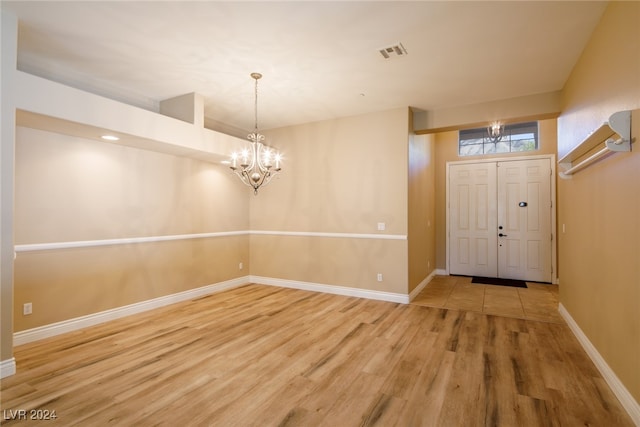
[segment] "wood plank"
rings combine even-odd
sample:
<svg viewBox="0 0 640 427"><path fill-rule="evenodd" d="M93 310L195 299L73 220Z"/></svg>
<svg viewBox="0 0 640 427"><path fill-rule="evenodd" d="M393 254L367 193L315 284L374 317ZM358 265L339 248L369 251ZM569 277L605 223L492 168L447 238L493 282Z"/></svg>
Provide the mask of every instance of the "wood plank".
<svg viewBox="0 0 640 427"><path fill-rule="evenodd" d="M527 426L602 425L633 426L630 419L566 325L489 315L476 312L400 304L255 285L250 285L154 310L16 348L17 375L1 380L1 408L5 416L29 409L55 410L58 418L47 425L150 425L161 424L266 426L319 425L399 425L520 425ZM8 417L2 425L32 425L36 422Z"/></svg>

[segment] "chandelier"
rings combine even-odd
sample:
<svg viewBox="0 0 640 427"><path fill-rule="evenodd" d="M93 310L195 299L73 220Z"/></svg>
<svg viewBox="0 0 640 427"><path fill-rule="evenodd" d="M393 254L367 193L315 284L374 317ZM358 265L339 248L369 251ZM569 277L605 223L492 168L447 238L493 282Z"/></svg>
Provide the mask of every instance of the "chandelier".
<svg viewBox="0 0 640 427"><path fill-rule="evenodd" d="M254 132L250 133L247 138L251 143L250 148L242 150L240 153L234 152L231 157L231 169L241 180L244 184L253 188L256 196L259 188L269 183L273 177L279 173L281 169L280 163L282 159L281 155L263 144L265 136L258 132L258 114L257 110L258 100L258 80L263 76L259 73L251 73L251 77L255 80L255 100L254 104L255 118Z"/></svg>
<svg viewBox="0 0 640 427"><path fill-rule="evenodd" d="M488 138L492 143L496 143L500 141L502 138L504 134L504 125L501 125L500 122L496 121L497 122L494 122L487 128Z"/></svg>

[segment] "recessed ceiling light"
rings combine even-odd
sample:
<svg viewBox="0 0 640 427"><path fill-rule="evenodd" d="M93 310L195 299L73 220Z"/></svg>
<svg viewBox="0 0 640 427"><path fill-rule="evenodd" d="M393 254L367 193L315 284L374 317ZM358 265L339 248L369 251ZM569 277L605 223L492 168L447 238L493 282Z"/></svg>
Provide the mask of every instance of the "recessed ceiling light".
<svg viewBox="0 0 640 427"><path fill-rule="evenodd" d="M101 138L105 140L112 141L118 141L120 138L114 135L102 135Z"/></svg>

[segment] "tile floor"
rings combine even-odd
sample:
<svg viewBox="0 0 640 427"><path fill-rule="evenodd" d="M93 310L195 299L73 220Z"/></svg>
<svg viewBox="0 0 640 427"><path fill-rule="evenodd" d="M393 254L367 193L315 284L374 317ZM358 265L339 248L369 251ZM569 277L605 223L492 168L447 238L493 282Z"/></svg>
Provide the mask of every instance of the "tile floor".
<svg viewBox="0 0 640 427"><path fill-rule="evenodd" d="M560 323L564 322L558 311L558 285L543 284L527 282L527 288L521 288L471 283L471 277L457 276L436 276L431 281L412 302L412 304L435 307L478 312L488 314L532 320Z"/></svg>

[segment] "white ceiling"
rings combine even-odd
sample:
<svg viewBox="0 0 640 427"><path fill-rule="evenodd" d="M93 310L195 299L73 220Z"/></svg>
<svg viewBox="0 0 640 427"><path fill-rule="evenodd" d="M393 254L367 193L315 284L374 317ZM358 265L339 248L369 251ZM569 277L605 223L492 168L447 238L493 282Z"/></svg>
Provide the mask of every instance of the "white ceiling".
<svg viewBox="0 0 640 427"><path fill-rule="evenodd" d="M243 2L195 1L16 2L2 1L2 9L16 13L20 22L18 63L21 70L148 109L157 110L158 101L194 91L205 96L205 114L208 123L219 123L246 130L253 128L253 81L248 74L255 71L265 75L259 85L259 126L264 129L408 106L424 110L434 110L560 90L564 84L607 5L602 2L513 1L509 2L416 1L408 2L353 1ZM377 50L401 42L408 52L406 56L385 60Z"/></svg>

